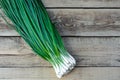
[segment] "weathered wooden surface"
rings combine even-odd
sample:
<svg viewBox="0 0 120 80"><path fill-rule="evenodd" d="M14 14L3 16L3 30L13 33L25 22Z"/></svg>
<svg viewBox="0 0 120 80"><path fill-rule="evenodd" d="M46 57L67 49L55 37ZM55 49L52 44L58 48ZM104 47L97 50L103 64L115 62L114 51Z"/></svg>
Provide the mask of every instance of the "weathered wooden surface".
<svg viewBox="0 0 120 80"><path fill-rule="evenodd" d="M77 38L69 37L63 37L64 42L67 49L76 59L77 61L77 66L94 66L92 67L99 66L120 66L120 38L110 37L104 37L100 38L92 37L75 37ZM49 63L43 60L37 56L33 54L32 50L27 46L26 45L20 37L0 37L0 67L33 67L48 66L52 66Z"/></svg>
<svg viewBox="0 0 120 80"><path fill-rule="evenodd" d="M42 0L46 7L120 7L119 2L120 4L120 0Z"/></svg>
<svg viewBox="0 0 120 80"><path fill-rule="evenodd" d="M49 68L43 67L41 68L0 68L0 80L6 79L7 80L11 79L12 80L49 80L47 79L52 80L119 80L120 78L120 68L115 67L117 68L110 67L112 68L107 67L101 68L99 67L95 68L91 67L87 68L75 68L72 72L72 74L68 74L68 75L61 79L56 78L53 68Z"/></svg>
<svg viewBox="0 0 120 80"><path fill-rule="evenodd" d="M56 23L56 26L58 30L61 34L63 36L120 36L120 8L119 10L117 9L103 9L105 10L101 9L49 9L48 11L54 23ZM6 24L5 23L1 17L0 20L0 36L19 36L15 31L15 30L8 28Z"/></svg>
<svg viewBox="0 0 120 80"><path fill-rule="evenodd" d="M58 30L63 37L64 42L67 49L75 58L77 60L77 64L75 69L68 75L62 78L61 80L120 80L120 0L42 0L46 7L53 22L55 23ZM55 73L53 69L49 63L35 55L31 49L26 44L21 38L15 31L15 30L8 28L8 27L1 17L0 18L0 80L58 80L60 79L56 78Z"/></svg>

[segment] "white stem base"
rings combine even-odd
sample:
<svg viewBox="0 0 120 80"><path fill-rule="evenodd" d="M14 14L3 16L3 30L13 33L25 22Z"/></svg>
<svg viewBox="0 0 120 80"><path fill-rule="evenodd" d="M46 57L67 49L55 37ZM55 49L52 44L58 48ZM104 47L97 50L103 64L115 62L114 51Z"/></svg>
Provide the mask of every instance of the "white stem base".
<svg viewBox="0 0 120 80"><path fill-rule="evenodd" d="M60 78L68 73L75 67L76 63L75 59L69 54L68 55L70 56L65 56L61 55L62 60L63 62L58 65L54 66L53 66L55 70L56 74L57 77Z"/></svg>

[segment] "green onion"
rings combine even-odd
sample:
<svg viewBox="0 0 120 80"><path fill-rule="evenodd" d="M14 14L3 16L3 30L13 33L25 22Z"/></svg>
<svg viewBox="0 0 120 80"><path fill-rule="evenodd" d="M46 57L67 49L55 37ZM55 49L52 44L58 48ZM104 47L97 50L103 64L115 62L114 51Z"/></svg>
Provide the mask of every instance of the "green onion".
<svg viewBox="0 0 120 80"><path fill-rule="evenodd" d="M51 21L47 12L44 6L41 1L42 0L0 0L0 5L2 9L2 10L6 16L10 19L13 25L12 27L18 32L25 41L32 49L36 54L40 56L44 59L51 63L53 67L55 70L57 77L60 78L64 75L71 71L74 67L76 63L75 59L69 54L65 48L60 35L59 34L54 25Z"/></svg>

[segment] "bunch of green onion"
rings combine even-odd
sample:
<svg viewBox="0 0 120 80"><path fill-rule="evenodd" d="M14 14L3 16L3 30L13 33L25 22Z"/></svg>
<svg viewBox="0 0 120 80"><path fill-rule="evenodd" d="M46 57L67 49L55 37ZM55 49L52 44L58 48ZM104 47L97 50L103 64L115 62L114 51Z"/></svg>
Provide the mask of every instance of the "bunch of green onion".
<svg viewBox="0 0 120 80"><path fill-rule="evenodd" d="M45 8L41 1L42 0L0 0L0 5L4 14L11 20L12 24L12 26L9 22L8 24L14 28L21 36L32 49L35 53L43 58L52 64L52 65L55 70L57 77L60 78L64 75L71 71L74 67L76 63L75 59L67 52L62 41L61 37L56 29L54 25L51 21Z"/></svg>

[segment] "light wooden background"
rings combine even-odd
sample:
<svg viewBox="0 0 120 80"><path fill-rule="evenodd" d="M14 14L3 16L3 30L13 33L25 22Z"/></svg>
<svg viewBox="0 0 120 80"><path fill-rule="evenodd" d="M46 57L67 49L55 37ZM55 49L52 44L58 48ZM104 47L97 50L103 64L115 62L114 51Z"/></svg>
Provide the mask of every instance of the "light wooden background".
<svg viewBox="0 0 120 80"><path fill-rule="evenodd" d="M120 0L43 0L44 3L51 17L52 21L56 23L57 28L61 34L64 41L66 47L70 53L74 56L77 61L77 64L75 69L68 75L62 78L61 80L120 80ZM13 30L9 28L8 27L2 19L0 16L0 80L58 80L60 79L56 78L55 73L53 69L49 63L43 60L37 56L33 54L33 53L30 49L23 41L19 35Z"/></svg>

